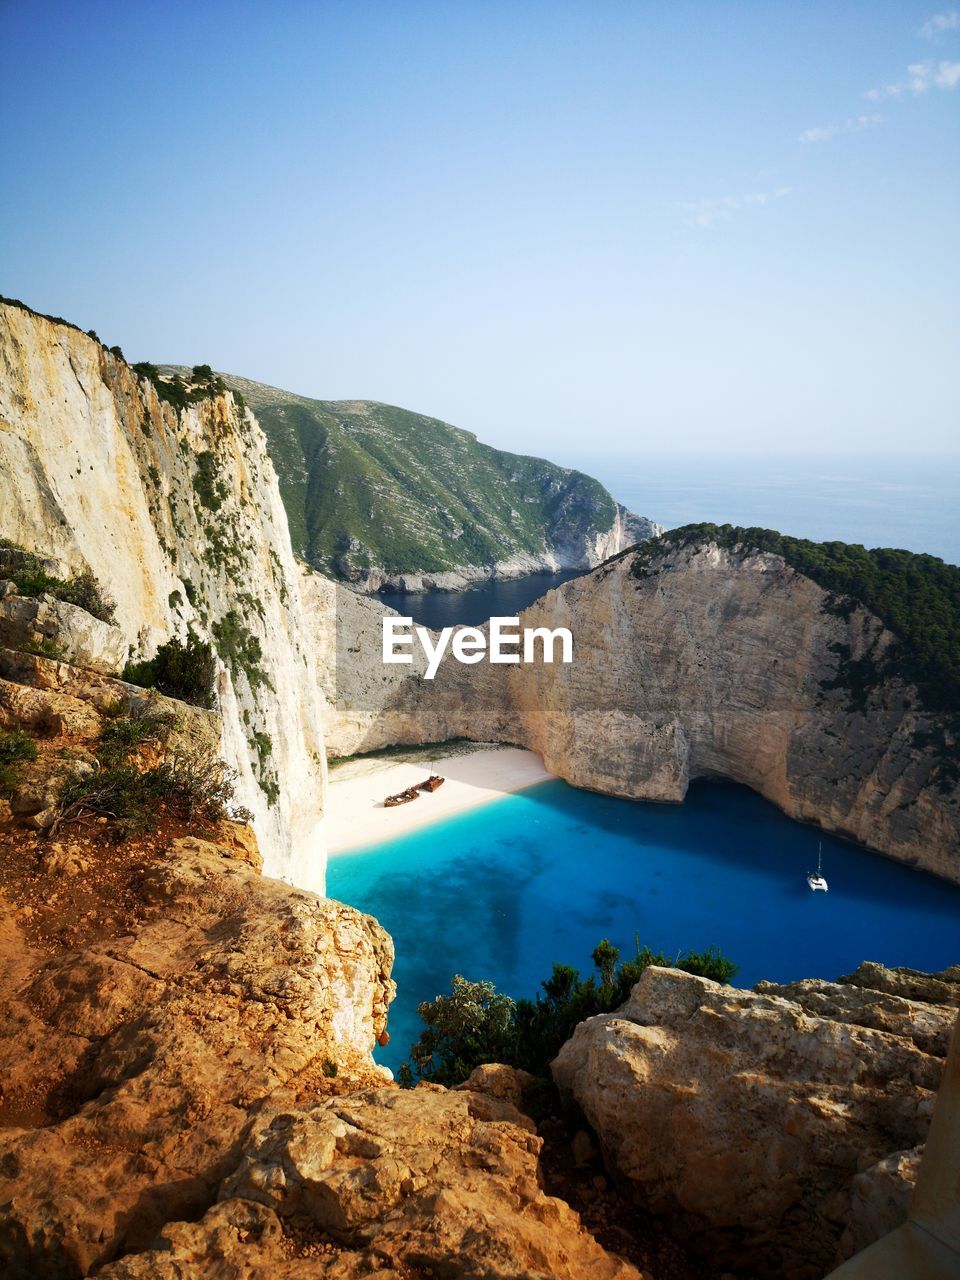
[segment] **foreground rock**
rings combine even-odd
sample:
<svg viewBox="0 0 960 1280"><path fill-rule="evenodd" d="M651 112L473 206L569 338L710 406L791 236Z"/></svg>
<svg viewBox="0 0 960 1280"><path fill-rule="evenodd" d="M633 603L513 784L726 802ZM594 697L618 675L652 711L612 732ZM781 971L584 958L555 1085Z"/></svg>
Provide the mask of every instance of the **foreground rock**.
<svg viewBox="0 0 960 1280"><path fill-rule="evenodd" d="M201 1214L214 1200L220 1180L234 1167L255 1115L281 1090L290 1102L379 1079L369 1053L385 1026L393 951L390 939L375 921L352 909L259 877L249 842L220 843L183 837L143 876L142 923L131 931L61 956L32 955L22 929L13 923L4 930L0 1023L0 1086L6 1130L0 1134L0 1272L8 1277L79 1276L126 1249L145 1247L168 1219Z"/></svg>
<svg viewBox="0 0 960 1280"><path fill-rule="evenodd" d="M182 836L142 875L142 921L80 951L45 956L30 946L30 910L5 904L0 937L0 1274L15 1280L35 1277L220 1278L449 1276L496 1280L641 1280L637 1269L604 1251L567 1205L542 1193L538 1177L539 1137L515 1105L525 1080L505 1067L483 1069L459 1092L426 1085L413 1092L386 1085L369 1052L385 1028L393 944L375 921L348 907L261 877L249 829L233 827L218 841ZM75 867L67 838L47 844L37 872L49 882L96 873L88 860Z"/></svg>
<svg viewBox="0 0 960 1280"><path fill-rule="evenodd" d="M736 990L676 970L648 968L621 1010L583 1022L552 1063L553 1076L564 1094L580 1106L600 1140L607 1164L622 1186L711 1256L715 1266L787 1278L821 1277L835 1262L902 1222L942 1071L949 1031L957 1015L960 969L925 980L917 973L865 966L844 983L806 982L780 988L768 983L756 992ZM883 989L863 985L872 977Z"/></svg>
<svg viewBox="0 0 960 1280"><path fill-rule="evenodd" d="M181 1222L165 1228L155 1250L121 1260L99 1274L112 1280L209 1280L228 1275L257 1280L373 1276L386 1280L430 1275L481 1280L641 1280L636 1268L606 1253L582 1228L577 1217L565 1203L544 1195L538 1183L537 1159L541 1144L530 1122L508 1102L470 1090L453 1092L423 1084L414 1091L383 1088L328 1101L309 1109L282 1111L258 1123L235 1170L221 1183L220 1202L198 1223Z"/></svg>

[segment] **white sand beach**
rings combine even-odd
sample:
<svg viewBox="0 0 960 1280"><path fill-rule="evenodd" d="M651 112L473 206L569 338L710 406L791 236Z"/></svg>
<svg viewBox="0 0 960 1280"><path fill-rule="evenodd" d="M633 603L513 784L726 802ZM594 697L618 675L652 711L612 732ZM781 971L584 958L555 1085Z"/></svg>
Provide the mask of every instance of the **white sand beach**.
<svg viewBox="0 0 960 1280"><path fill-rule="evenodd" d="M328 850L331 856L348 849L381 842L551 778L536 752L510 747L490 747L444 755L440 745L437 755L419 754L415 760L369 757L350 761L331 771L327 800L326 834ZM418 783L433 773L443 775L446 781L435 793L422 793L414 802L387 809L382 804L385 797Z"/></svg>

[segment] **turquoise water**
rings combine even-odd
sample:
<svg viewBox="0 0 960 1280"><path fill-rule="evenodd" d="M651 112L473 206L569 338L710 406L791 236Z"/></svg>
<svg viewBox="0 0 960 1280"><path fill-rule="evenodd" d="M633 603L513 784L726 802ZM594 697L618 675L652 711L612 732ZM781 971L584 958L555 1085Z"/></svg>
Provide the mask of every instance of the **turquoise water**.
<svg viewBox="0 0 960 1280"><path fill-rule="evenodd" d="M728 783L696 784L681 807L636 803L584 792L553 780L382 845L330 858L327 893L375 915L396 940L398 996L390 1015L391 1044L377 1056L395 1069L421 1030L415 1006L448 988L452 974L488 979L513 996L533 995L555 960L590 970L590 951L605 936L629 953L636 940L667 953L716 945L741 966L735 982L748 987L761 979L836 978L866 959L932 970L960 961L960 889L831 837L822 838L829 894L811 893L804 878L816 861L818 833L791 821L750 790Z"/></svg>

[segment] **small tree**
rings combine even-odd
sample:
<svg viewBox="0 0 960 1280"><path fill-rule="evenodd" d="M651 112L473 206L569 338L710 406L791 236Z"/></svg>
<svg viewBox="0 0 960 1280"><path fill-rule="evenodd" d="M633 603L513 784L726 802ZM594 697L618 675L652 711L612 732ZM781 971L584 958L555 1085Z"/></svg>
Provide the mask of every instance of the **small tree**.
<svg viewBox="0 0 960 1280"><path fill-rule="evenodd" d="M513 1028L514 1000L498 992L490 981L470 982L459 974L452 978L451 995L439 995L432 1001L418 1005L419 1016L428 1025L410 1052L418 1077L444 1084L459 1084L479 1063L509 1061Z"/></svg>
<svg viewBox="0 0 960 1280"><path fill-rule="evenodd" d="M593 963L600 973L601 985L607 989L613 986L615 972L620 956L620 950L607 939L602 939L592 953Z"/></svg>
<svg viewBox="0 0 960 1280"><path fill-rule="evenodd" d="M216 660L210 642L202 641L191 629L184 643L175 637L159 647L154 657L146 661L127 663L123 678L133 684L154 688L160 693L209 709L215 705Z"/></svg>

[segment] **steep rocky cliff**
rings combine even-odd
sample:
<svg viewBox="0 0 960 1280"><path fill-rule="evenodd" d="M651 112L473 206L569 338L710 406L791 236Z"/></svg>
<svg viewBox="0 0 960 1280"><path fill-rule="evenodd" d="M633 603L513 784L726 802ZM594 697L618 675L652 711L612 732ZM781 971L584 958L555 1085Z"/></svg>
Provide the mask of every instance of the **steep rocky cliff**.
<svg viewBox="0 0 960 1280"><path fill-rule="evenodd" d="M473 434L440 421L393 406L367 401L334 402L314 400L231 375L223 375L228 385L241 391L264 429L288 513L294 548L315 570L368 591L387 586L413 592L429 589L456 590L472 581L569 568L589 568L626 547L660 532L658 526L618 505L595 479L545 460L508 453L480 443Z"/></svg>
<svg viewBox="0 0 960 1280"><path fill-rule="evenodd" d="M163 398L155 384L93 338L64 323L50 321L22 307L3 303L0 311L0 537L56 561L67 573L89 568L116 603L116 623L132 653L149 656L159 643L189 627L213 641L222 660L219 682L224 757L239 772L242 802L253 812L268 870L304 886L323 887L323 854L320 830L325 765L316 670L304 633L297 571L276 478L257 422L231 393L214 391L180 407Z"/></svg>
<svg viewBox="0 0 960 1280"><path fill-rule="evenodd" d="M668 538L647 550L632 551L549 593L521 615L522 627L570 628L575 646L571 665L464 666L447 657L432 682L423 679L424 663L383 668L379 653L380 607L373 601L353 602L323 589L325 611L311 594L310 616L334 660L326 660L331 752L341 754L397 742L438 741L455 736L520 743L540 752L548 769L577 786L632 798L680 802L693 778L725 777L748 785L797 819L817 824L905 862L960 881L960 796L951 758L956 753L954 719L947 711L931 710L895 662L884 662L904 644L857 599L832 593L773 553L719 546L709 540L682 546ZM868 682L858 675L866 662L875 674Z"/></svg>

